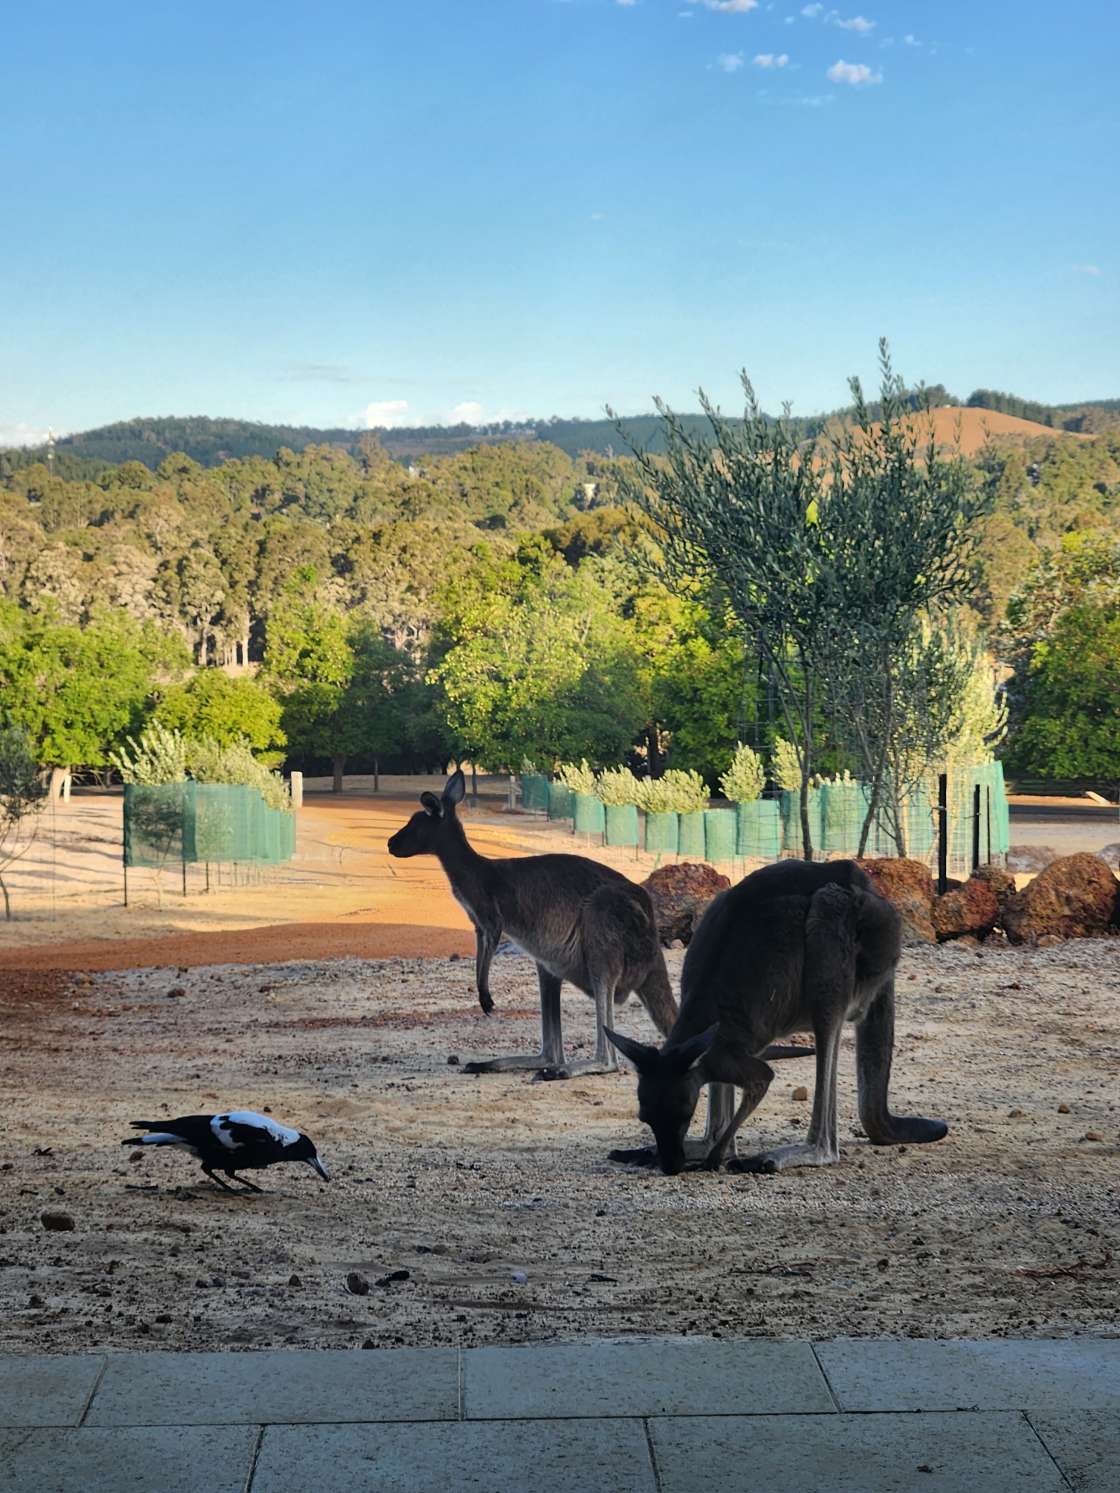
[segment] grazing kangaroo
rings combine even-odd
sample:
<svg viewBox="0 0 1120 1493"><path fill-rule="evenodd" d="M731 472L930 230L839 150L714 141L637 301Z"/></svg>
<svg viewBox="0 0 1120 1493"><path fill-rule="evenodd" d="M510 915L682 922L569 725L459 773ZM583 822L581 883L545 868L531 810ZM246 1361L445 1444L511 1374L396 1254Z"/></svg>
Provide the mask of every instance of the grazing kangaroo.
<svg viewBox="0 0 1120 1493"><path fill-rule="evenodd" d="M703 1084L712 1084L710 1136L704 1164L711 1169L775 1172L798 1166L825 1165L837 1161L836 1068L843 1022L856 1022L859 1115L869 1140L878 1145L940 1141L949 1128L940 1120L892 1115L887 1104L893 1045L895 971L900 954L900 918L894 907L874 892L867 876L852 860L818 864L787 860L758 870L713 901L688 949L683 969L681 1013L661 1050L608 1031L607 1036L637 1067L640 1118L654 1131L657 1161L666 1174L678 1174L686 1164L685 1139ZM816 1086L807 1143L780 1147L753 1157L728 1159L738 1128L761 1101L774 1075L764 1060L769 1042L808 1026L815 1034ZM649 1151L612 1151L611 1159L650 1164ZM737 1109L731 1102L736 1086L743 1092Z"/></svg>
<svg viewBox="0 0 1120 1493"><path fill-rule="evenodd" d="M635 990L660 1033L668 1035L677 1014L649 894L617 871L588 858L565 854L547 854L515 859L487 859L471 847L455 811L465 794L464 774L459 770L449 778L440 798L427 791L419 796L422 807L387 844L392 856L437 855L456 898L476 929L476 979L480 1005L487 1014L494 1008L489 986L490 963L503 930L537 964L542 1016L542 1048L537 1054L499 1057L464 1065L464 1072L479 1073L537 1069L558 1077L614 1071L618 1063L604 1032L613 1007ZM596 1004L596 1050L594 1059L564 1063L560 995L565 979L593 998Z"/></svg>

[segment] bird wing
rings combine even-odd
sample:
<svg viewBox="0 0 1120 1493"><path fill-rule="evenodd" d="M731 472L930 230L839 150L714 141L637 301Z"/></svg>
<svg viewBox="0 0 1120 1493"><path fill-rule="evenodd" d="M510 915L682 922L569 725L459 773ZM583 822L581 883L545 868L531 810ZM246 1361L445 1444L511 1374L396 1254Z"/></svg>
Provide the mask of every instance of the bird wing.
<svg viewBox="0 0 1120 1493"><path fill-rule="evenodd" d="M253 1112L243 1111L216 1116L212 1119L210 1128L218 1142L233 1154L240 1152L244 1158L267 1156L272 1159L278 1159L277 1153L298 1139L298 1132L293 1132Z"/></svg>

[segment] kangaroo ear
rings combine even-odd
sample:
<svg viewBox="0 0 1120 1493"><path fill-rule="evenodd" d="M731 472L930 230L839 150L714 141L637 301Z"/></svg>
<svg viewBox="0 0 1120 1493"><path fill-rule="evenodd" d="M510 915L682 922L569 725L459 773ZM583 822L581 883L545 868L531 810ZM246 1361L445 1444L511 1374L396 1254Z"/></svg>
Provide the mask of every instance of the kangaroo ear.
<svg viewBox="0 0 1120 1493"><path fill-rule="evenodd" d="M442 813L440 800L431 792L425 791L420 796L420 801L427 814L434 818L440 818Z"/></svg>
<svg viewBox="0 0 1120 1493"><path fill-rule="evenodd" d="M657 1048L615 1032L604 1025L604 1033L614 1046L633 1063L639 1073L648 1073L655 1067L659 1058L659 1053Z"/></svg>
<svg viewBox="0 0 1120 1493"><path fill-rule="evenodd" d="M450 777L443 791L442 798L444 804L453 807L462 801L465 795L465 778L461 769L457 769L455 773Z"/></svg>
<svg viewBox="0 0 1120 1493"><path fill-rule="evenodd" d="M678 1073L683 1074L692 1069L708 1052L712 1046L718 1033L718 1023L702 1033L690 1039L677 1048L673 1049L666 1056L671 1057L674 1067Z"/></svg>

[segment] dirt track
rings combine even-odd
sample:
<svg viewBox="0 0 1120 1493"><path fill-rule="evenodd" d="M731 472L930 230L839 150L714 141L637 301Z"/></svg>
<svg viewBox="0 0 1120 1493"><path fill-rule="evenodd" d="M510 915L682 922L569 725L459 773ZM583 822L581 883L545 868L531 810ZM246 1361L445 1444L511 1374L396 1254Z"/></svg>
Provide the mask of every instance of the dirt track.
<svg viewBox="0 0 1120 1493"><path fill-rule="evenodd" d="M905 954L894 1086L896 1108L945 1116L952 1132L939 1146L876 1150L855 1134L851 1047L842 1056L840 1166L770 1178L632 1173L604 1161L609 1147L639 1141L632 1074L547 1084L520 1077L467 1078L448 1058L529 1049L537 1034L535 977L526 960L505 954L496 963L497 1019L478 1014L469 959L319 963L76 976L6 975L0 987L5 1133L0 1189L0 1318L5 1346L26 1349L344 1346L529 1340L592 1333L1019 1335L1116 1334L1120 1230L1117 1063L1120 1052L1120 943L1101 940L1046 950L923 948ZM268 1173L269 1196L241 1200L195 1184L196 1165L182 1153L136 1154L119 1144L131 1119L244 1106L270 1109L311 1133L337 1177L327 1188L302 1166ZM745 1137L750 1149L803 1136L809 1105L791 1100L793 1085L812 1082L811 1063L785 1063ZM566 1029L587 1052L592 1032L591 1004L576 995L565 1001ZM38 1216L50 1208L70 1211L75 1232L44 1233ZM619 1018L627 1030L652 1035L633 1004ZM366 1296L347 1291L352 1271L372 1283Z"/></svg>

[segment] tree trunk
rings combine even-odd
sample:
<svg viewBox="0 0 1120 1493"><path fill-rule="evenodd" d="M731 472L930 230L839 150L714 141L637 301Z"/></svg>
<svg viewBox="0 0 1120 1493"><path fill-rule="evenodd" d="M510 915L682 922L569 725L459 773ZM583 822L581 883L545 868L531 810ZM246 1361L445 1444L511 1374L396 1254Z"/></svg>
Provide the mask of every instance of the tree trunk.
<svg viewBox="0 0 1120 1493"><path fill-rule="evenodd" d="M477 808L478 799L477 790L477 770L472 760L472 782L471 795L472 807Z"/></svg>
<svg viewBox="0 0 1120 1493"><path fill-rule="evenodd" d="M346 760L345 755L335 755L332 760L333 770L332 792L340 794L343 790L343 773Z"/></svg>
<svg viewBox="0 0 1120 1493"><path fill-rule="evenodd" d="M0 891L3 895L6 921L11 921L11 911L9 893L2 877L0 877Z"/></svg>
<svg viewBox="0 0 1120 1493"><path fill-rule="evenodd" d="M373 769L374 787L374 792L379 793L379 759L375 754L373 761L374 771Z"/></svg>
<svg viewBox="0 0 1120 1493"><path fill-rule="evenodd" d="M655 722L647 726L645 733L647 749L647 758L650 779L659 779L663 773L663 756L660 749L658 728Z"/></svg>

